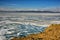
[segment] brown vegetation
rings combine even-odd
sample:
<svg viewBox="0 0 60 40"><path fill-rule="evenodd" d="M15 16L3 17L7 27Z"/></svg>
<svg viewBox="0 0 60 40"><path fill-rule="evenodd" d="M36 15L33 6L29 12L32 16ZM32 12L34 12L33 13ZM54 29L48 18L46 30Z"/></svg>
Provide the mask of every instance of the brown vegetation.
<svg viewBox="0 0 60 40"><path fill-rule="evenodd" d="M49 26L44 32L37 34L33 34L26 36L28 37L18 38L14 38L10 40L60 40L60 24L53 24Z"/></svg>

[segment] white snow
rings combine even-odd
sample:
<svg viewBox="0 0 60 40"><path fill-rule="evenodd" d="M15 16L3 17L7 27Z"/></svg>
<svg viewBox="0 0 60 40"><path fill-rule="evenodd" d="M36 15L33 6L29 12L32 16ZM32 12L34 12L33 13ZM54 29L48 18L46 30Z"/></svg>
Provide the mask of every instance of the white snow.
<svg viewBox="0 0 60 40"><path fill-rule="evenodd" d="M0 36L0 40L8 40L4 37L6 36Z"/></svg>
<svg viewBox="0 0 60 40"><path fill-rule="evenodd" d="M7 40L4 35L5 34L7 30L3 29L1 29L0 32L0 40Z"/></svg>

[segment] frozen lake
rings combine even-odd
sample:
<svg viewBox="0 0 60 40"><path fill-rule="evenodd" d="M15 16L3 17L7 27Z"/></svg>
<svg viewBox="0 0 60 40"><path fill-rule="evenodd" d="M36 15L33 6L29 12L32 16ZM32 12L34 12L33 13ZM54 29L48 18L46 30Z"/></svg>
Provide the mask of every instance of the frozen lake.
<svg viewBox="0 0 60 40"><path fill-rule="evenodd" d="M60 13L1 13L0 11L0 16L20 16L24 15L22 16L26 15L24 16L28 15L26 16L32 15L32 16L36 15L34 16L41 15L60 15Z"/></svg>

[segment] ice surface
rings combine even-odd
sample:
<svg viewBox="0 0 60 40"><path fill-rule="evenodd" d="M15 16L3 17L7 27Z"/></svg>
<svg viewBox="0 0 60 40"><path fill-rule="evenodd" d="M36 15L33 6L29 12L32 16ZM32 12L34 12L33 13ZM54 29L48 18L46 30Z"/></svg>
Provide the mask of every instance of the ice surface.
<svg viewBox="0 0 60 40"><path fill-rule="evenodd" d="M24 24L12 23L8 23L10 24L1 25L0 28L1 26L0 31L0 40L7 40L13 37L24 37L30 34L34 34L44 31L44 29L47 27L33 25L27 24L29 25Z"/></svg>

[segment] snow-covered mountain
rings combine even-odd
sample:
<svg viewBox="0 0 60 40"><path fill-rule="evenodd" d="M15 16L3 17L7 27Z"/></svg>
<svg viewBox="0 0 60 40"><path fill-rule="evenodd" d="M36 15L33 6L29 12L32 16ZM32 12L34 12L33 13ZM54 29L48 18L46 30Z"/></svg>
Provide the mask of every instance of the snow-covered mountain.
<svg viewBox="0 0 60 40"><path fill-rule="evenodd" d="M27 9L15 8L16 9L12 8L0 8L0 11L9 11L7 12L11 11L9 12L14 11L12 12L20 11L18 12L23 11L35 11L46 12L44 11L49 12L60 12L60 7L54 7L50 8L45 8L33 9Z"/></svg>

